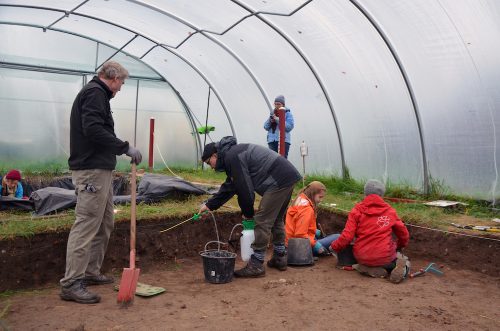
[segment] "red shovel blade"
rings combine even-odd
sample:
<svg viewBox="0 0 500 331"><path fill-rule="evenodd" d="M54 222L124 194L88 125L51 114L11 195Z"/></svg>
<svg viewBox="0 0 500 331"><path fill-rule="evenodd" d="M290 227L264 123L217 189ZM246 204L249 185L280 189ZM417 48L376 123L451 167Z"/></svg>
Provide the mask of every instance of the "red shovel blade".
<svg viewBox="0 0 500 331"><path fill-rule="evenodd" d="M140 269L124 268L121 279L119 287L118 297L117 298L117 302L122 304L131 303L133 300L135 295Z"/></svg>

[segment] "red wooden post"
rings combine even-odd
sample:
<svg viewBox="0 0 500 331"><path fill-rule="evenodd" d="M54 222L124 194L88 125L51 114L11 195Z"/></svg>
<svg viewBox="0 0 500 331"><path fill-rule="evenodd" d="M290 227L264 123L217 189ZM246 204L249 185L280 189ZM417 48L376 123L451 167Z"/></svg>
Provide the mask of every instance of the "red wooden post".
<svg viewBox="0 0 500 331"><path fill-rule="evenodd" d="M280 107L278 111L279 121L279 133L280 131L279 140L279 153L281 156L285 156L285 126L286 122L285 115L285 109L284 107Z"/></svg>
<svg viewBox="0 0 500 331"><path fill-rule="evenodd" d="M153 160L154 142L154 126L155 120L152 116L150 119L150 130L149 149L149 172L152 172L154 159Z"/></svg>

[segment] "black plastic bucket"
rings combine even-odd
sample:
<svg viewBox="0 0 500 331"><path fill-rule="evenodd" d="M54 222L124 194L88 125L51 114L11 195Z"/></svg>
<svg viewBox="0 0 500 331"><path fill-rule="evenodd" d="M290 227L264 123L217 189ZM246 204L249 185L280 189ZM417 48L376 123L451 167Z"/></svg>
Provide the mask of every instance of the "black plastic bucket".
<svg viewBox="0 0 500 331"><path fill-rule="evenodd" d="M234 271L235 265L235 261L237 254L224 250L207 250L200 253L203 260L203 265L205 278L208 282L216 284L221 284L231 282L233 278Z"/></svg>
<svg viewBox="0 0 500 331"><path fill-rule="evenodd" d="M355 256L354 258L353 249L353 245L351 244L341 251L337 253L337 257L338 261L337 263L337 267L346 266L352 266L352 265L357 263Z"/></svg>

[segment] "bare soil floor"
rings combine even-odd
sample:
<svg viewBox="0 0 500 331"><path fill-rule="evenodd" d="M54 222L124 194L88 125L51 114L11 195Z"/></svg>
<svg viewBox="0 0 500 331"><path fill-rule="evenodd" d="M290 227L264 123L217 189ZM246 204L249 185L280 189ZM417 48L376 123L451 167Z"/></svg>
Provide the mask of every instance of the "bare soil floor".
<svg viewBox="0 0 500 331"><path fill-rule="evenodd" d="M58 297L59 288L49 288L37 294L19 294L1 302L2 308L10 304L4 321L11 330L260 330L437 330L500 330L500 278L472 271L446 266L442 277L430 274L395 285L383 279L374 279L362 276L356 272L335 269L335 257L324 257L312 267L290 268L285 273L269 268L265 277L254 279L235 279L229 284L209 284L204 279L201 257L179 260L174 264L151 268L140 275L139 281L166 288L166 293L146 299L137 297L133 305L127 308L120 307L116 302L117 293L110 284L90 288L103 296L100 304L84 305L62 301ZM413 260L414 270L424 266L430 261ZM113 269L116 274L120 275L120 269ZM239 261L237 267L244 263Z"/></svg>
<svg viewBox="0 0 500 331"><path fill-rule="evenodd" d="M266 277L255 279L237 279L227 284L209 284L204 279L202 261L198 255L207 241L214 239L214 226L212 220L185 224L163 234L158 231L181 221L176 219L166 219L162 221L143 221L138 226L138 250L141 282L166 288L166 293L147 299L138 297L132 307L122 308L115 303L117 295L111 284L90 288L102 295L102 302L95 305L84 305L61 301L58 296L59 290L56 285L64 270L67 233L51 233L0 241L0 290L32 289L0 300L0 330L5 326L10 330L219 330L315 330L326 329L349 330L500 330L500 242L494 238L463 237L409 226L411 241L406 253L412 262L414 271L432 262L443 264L445 275L441 277L431 274L395 285L385 280L363 277L356 272L335 269L336 260L332 257L322 258L314 267L290 268L285 272L268 269ZM103 270L120 278L123 267L128 266L128 224L117 224L108 248ZM326 233L340 232L345 222L345 217L320 211L319 216ZM234 224L240 221L239 214L216 215L221 239L226 241Z"/></svg>

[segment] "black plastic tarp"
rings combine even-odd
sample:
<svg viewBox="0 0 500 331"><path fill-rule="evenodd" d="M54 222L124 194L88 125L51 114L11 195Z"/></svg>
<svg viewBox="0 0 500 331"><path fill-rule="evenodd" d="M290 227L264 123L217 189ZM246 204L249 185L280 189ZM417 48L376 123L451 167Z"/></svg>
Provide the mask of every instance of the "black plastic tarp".
<svg viewBox="0 0 500 331"><path fill-rule="evenodd" d="M32 211L33 209L33 201L22 199L14 198L5 196L1 196L3 197L0 197L0 210L19 210Z"/></svg>
<svg viewBox="0 0 500 331"><path fill-rule="evenodd" d="M74 189L72 190L56 187L47 187L38 190L32 193L30 197L34 202L35 212L36 215L45 215L55 211L61 210L73 207L76 205L77 198Z"/></svg>
<svg viewBox="0 0 500 331"><path fill-rule="evenodd" d="M138 186L137 202L151 203L160 201L167 198L192 194L196 195L209 194L206 190L182 179L165 175L149 174L145 174L141 180ZM74 207L77 199L74 189L67 189L59 187L46 187L33 192L29 198L33 200L36 215L45 215L58 210ZM113 200L115 204L122 204L131 203L130 195L115 195ZM122 177L118 186L123 187L126 183Z"/></svg>
<svg viewBox="0 0 500 331"><path fill-rule="evenodd" d="M170 176L155 174L145 174L139 184L138 189L138 196L144 196L146 202L155 202L170 196L173 194L178 193L192 194L199 195L208 194L207 191L189 182L182 179Z"/></svg>
<svg viewBox="0 0 500 331"><path fill-rule="evenodd" d="M137 202L142 202L151 203L158 202L166 198L177 197L180 195L186 195L191 194L198 195L209 194L206 190L180 178L170 176L155 174L145 174L142 178L138 186ZM116 196L114 200L114 204L124 204L130 202L130 196Z"/></svg>

